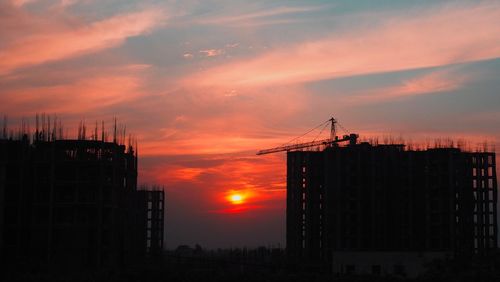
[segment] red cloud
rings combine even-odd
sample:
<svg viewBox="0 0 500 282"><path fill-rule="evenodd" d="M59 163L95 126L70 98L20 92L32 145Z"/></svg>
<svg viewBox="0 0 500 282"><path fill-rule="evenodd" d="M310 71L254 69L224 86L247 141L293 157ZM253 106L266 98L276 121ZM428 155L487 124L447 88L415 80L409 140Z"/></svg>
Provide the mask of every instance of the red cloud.
<svg viewBox="0 0 500 282"><path fill-rule="evenodd" d="M138 12L118 15L110 18L88 24L74 23L69 24L65 21L54 22L44 19L31 19L27 14L20 11L11 11L11 19L1 21L12 29L22 29L27 31L21 37L11 38L11 42L0 45L0 74L6 74L17 68L63 59L99 51L105 49L115 47L123 43L127 38L147 33L157 26L163 23L165 16L161 10L148 9ZM20 22L18 18L23 18Z"/></svg>
<svg viewBox="0 0 500 282"><path fill-rule="evenodd" d="M205 86L210 85L227 87L290 84L364 74L387 72L446 65L489 59L500 57L500 26L498 22L500 15L500 4L482 2L475 6L447 6L440 9L411 14L404 17L389 17L380 24L376 24L362 30L350 30L345 33L338 33L319 40L278 48L249 59L244 59L209 69L188 78L185 83Z"/></svg>
<svg viewBox="0 0 500 282"><path fill-rule="evenodd" d="M414 78L404 81L397 85L387 87L364 91L359 95L355 92L353 96L346 98L347 101L355 104L369 102L382 102L387 100L420 95L425 95L433 93L448 92L453 91L460 88L470 80L471 78L448 70L436 71Z"/></svg>
<svg viewBox="0 0 500 282"><path fill-rule="evenodd" d="M0 112L8 113L15 109L17 115L32 116L41 111L52 113L65 114L91 113L97 109L111 106L121 102L128 101L138 98L141 93L142 81L140 75L144 68L133 65L128 65L119 67L106 68L90 73L89 70L78 72L79 77L68 82L59 83L55 82L48 85L41 85L9 88L3 89L0 93L3 101L0 105ZM49 81L55 74L40 74L42 81Z"/></svg>

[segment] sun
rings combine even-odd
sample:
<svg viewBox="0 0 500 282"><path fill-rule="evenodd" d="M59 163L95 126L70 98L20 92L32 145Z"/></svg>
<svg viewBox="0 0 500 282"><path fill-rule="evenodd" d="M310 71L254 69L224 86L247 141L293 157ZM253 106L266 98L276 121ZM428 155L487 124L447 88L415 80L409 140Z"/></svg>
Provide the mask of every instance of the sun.
<svg viewBox="0 0 500 282"><path fill-rule="evenodd" d="M244 196L240 194L231 194L230 196L229 194L228 200L233 204L242 204L244 201Z"/></svg>

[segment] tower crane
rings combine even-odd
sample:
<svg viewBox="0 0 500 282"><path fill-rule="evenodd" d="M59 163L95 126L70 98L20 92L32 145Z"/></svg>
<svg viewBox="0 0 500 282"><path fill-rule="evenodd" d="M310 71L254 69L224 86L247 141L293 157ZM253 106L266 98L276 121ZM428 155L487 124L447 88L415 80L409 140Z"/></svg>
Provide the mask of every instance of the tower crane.
<svg viewBox="0 0 500 282"><path fill-rule="evenodd" d="M287 151L287 152L292 151L303 149L305 148L323 146L328 147L335 146L339 143L348 141L350 145L356 144L359 134L351 133L347 135L343 135L342 138L338 138L336 130L336 126L339 122L333 117L332 117L320 125L325 125L325 123L330 122L330 138L321 140L289 145L286 145L268 149L261 150L257 152L257 155L271 154L272 153Z"/></svg>

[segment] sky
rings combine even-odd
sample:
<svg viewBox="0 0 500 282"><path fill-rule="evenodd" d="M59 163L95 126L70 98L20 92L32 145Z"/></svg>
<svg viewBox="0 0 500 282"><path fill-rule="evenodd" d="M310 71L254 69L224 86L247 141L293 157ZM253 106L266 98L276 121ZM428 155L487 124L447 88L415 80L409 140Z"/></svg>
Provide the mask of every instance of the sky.
<svg viewBox="0 0 500 282"><path fill-rule="evenodd" d="M171 249L181 244L199 244L204 248L285 245L286 153L255 156L258 150L278 146L334 116L347 131L359 133L362 139L391 137L421 144L429 143L438 138L465 139L472 150L486 141L492 149L500 147L500 1L300 1L184 0L180 1L124 0L0 0L0 114L8 115L10 124L19 124L22 118L33 119L36 113L56 114L68 128L76 129L81 120L91 123L103 120L110 126L115 116L137 138L139 145L139 184L162 185L166 192L166 247ZM304 136L303 142L322 137L327 132Z"/></svg>

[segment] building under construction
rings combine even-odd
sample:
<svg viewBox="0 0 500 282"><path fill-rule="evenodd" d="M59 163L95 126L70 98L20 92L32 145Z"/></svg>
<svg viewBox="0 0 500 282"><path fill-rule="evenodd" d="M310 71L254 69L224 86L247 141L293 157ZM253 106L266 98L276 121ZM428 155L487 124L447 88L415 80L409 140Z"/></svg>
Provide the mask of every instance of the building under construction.
<svg viewBox="0 0 500 282"><path fill-rule="evenodd" d="M33 134L25 126L17 132L9 134L4 127L0 142L0 252L4 264L27 265L44 268L53 266L73 268L117 267L135 263L149 256L159 255L163 247L163 224L164 192L158 189L154 191L137 188L137 157L136 144L125 145L125 133L115 126L111 141L107 141L108 137L103 128L99 139L96 128L90 139L85 136L86 127L81 124L77 140L69 140L62 137L62 128L55 123L51 129L51 122L43 121Z"/></svg>
<svg viewBox="0 0 500 282"><path fill-rule="evenodd" d="M356 134L347 135L340 139L335 136L335 120L331 119L333 131L330 139L263 150L259 154L287 151L287 253L292 263L311 266L325 265L335 273L388 274L414 276L423 271L423 265L436 258L470 257L476 255L484 255L497 248L497 184L495 160L495 152L468 152L450 145L418 150L407 149L403 144L379 145L364 142L358 143ZM298 151L299 149L323 146L320 151Z"/></svg>

